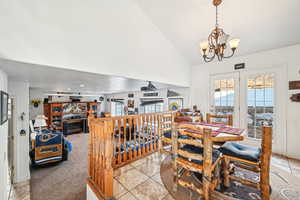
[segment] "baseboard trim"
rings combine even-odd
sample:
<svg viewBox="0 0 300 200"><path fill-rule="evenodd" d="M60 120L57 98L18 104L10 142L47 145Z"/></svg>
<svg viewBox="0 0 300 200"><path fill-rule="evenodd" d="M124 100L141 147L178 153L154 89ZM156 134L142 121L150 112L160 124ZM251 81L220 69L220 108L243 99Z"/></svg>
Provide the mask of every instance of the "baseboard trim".
<svg viewBox="0 0 300 200"><path fill-rule="evenodd" d="M278 156L283 158L292 160L300 162L300 159L290 157L279 153L274 153L273 151L272 155Z"/></svg>

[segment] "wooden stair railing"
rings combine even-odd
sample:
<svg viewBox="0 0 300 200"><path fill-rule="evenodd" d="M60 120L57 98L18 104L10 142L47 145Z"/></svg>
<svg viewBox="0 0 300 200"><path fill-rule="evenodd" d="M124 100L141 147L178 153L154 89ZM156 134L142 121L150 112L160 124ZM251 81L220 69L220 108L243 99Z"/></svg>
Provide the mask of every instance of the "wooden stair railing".
<svg viewBox="0 0 300 200"><path fill-rule="evenodd" d="M149 114L131 115L125 116L100 118L96 118L91 114L88 119L90 133L89 138L89 163L88 168L89 173L88 184L93 189L94 193L99 195L99 199L101 198L108 199L113 197L113 175L114 169L121 167L134 161L143 158L151 153L156 152L161 149L161 138L163 131L171 129L173 121L172 114L164 113L151 113ZM165 121L167 116L169 121Z"/></svg>
<svg viewBox="0 0 300 200"><path fill-rule="evenodd" d="M89 142L88 165L88 176L89 174L88 183L93 190L99 198L110 199L113 195L113 168L112 164L113 154L113 142L112 121L90 121L89 124L90 131Z"/></svg>

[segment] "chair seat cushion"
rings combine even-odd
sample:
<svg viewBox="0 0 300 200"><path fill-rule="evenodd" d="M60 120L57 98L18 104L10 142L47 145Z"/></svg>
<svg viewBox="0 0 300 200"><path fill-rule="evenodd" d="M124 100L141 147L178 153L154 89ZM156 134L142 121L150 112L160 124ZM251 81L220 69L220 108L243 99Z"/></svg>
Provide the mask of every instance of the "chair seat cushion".
<svg viewBox="0 0 300 200"><path fill-rule="evenodd" d="M249 161L258 162L261 154L261 150L260 148L244 145L238 143L232 142L228 142L223 145L223 146L219 148L219 152L220 151L225 155L236 157L242 159L248 160Z"/></svg>
<svg viewBox="0 0 300 200"><path fill-rule="evenodd" d="M164 133L163 136L170 139L172 138L172 131L168 131ZM183 139L187 139L189 137L184 135L179 135L179 138Z"/></svg>
<svg viewBox="0 0 300 200"><path fill-rule="evenodd" d="M180 149L184 151L186 151L190 153L199 154L203 155L203 148L194 146L192 145L187 145L189 144L185 145L181 148ZM213 150L212 161L212 163L215 163L218 159L220 156L220 151L216 150ZM180 157L200 165L204 164L202 160L189 159L182 156L178 156Z"/></svg>

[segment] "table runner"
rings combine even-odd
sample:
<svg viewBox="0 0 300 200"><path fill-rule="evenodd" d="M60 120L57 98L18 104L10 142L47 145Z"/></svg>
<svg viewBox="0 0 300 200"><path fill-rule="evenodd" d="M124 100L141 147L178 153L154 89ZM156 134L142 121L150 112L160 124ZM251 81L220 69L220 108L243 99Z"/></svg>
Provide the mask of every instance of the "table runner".
<svg viewBox="0 0 300 200"><path fill-rule="evenodd" d="M244 131L244 129L237 128L233 127L229 127L223 124L216 124L201 122L195 122L197 123L189 122L182 122L179 124L189 124L205 126L210 127L219 127L219 129L215 130L212 131L212 136L215 137L219 134L221 133L225 133L233 135L241 135ZM194 131L187 131L189 132L198 133L200 132Z"/></svg>

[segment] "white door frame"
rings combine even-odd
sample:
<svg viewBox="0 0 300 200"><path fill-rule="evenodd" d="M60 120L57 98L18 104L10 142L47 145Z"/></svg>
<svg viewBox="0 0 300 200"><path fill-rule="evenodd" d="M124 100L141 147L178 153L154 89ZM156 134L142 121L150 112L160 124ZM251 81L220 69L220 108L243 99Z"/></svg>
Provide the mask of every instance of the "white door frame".
<svg viewBox="0 0 300 200"><path fill-rule="evenodd" d="M286 154L286 123L287 125L286 118L286 100L288 88L287 87L287 68L283 64L283 66L263 68L259 68L241 71L240 74L240 86L241 90L240 97L240 124L242 128L247 129L247 83L248 77L252 77L256 75L267 74L274 74L274 118L273 141L273 152L281 154ZM249 140L256 140L258 139L246 138Z"/></svg>
<svg viewBox="0 0 300 200"><path fill-rule="evenodd" d="M243 70L224 73L210 74L209 95L209 111L212 111L213 107L212 108L214 97L212 96L214 87L214 78L227 78L233 75L233 74L237 74L239 82L239 86L238 93L235 94L240 98L236 101L239 105L239 109L234 111L238 111L238 121L238 126L235 121L235 126L241 127L247 130L247 78L256 74L273 73L274 75L274 85L275 89L274 96L274 103L275 109L274 124L275 124L273 132L273 147L272 151L279 154L286 155L287 153L287 113L286 115L287 107L288 88L287 69L287 64L280 64L282 65L270 66L250 66ZM252 144L260 145L260 141L251 139L246 139L252 141Z"/></svg>

